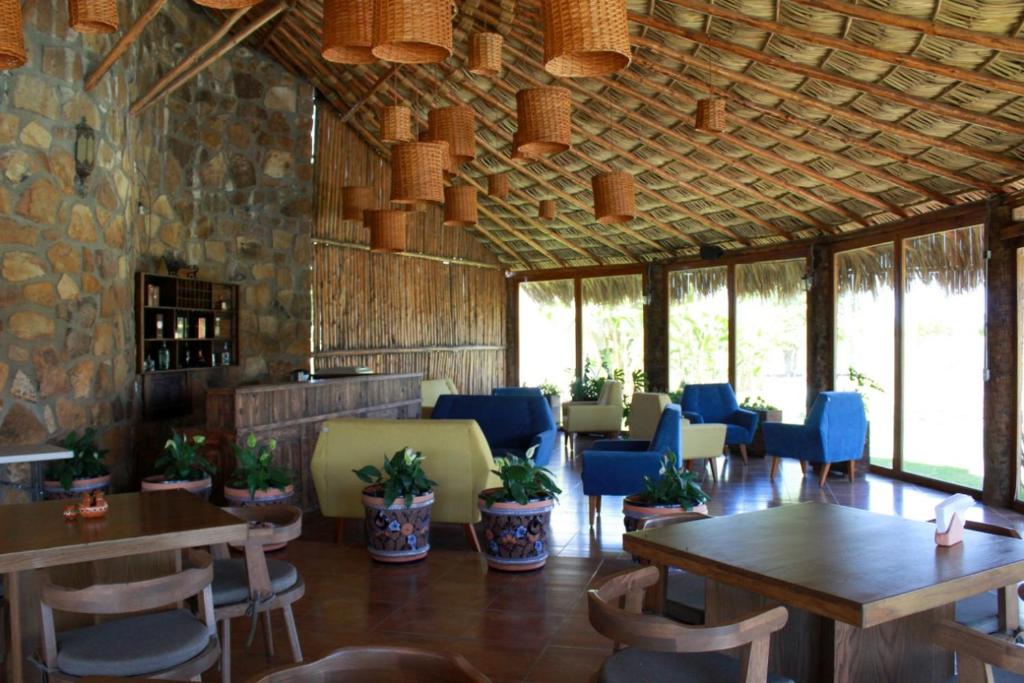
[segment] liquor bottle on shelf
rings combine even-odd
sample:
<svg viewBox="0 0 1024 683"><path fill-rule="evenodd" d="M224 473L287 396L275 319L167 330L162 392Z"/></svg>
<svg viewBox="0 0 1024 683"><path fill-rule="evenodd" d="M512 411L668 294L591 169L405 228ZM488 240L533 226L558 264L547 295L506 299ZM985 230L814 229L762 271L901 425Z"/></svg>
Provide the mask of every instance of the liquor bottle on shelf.
<svg viewBox="0 0 1024 683"><path fill-rule="evenodd" d="M183 365L186 368L191 366L191 355L190 351L187 347L184 352Z"/></svg>
<svg viewBox="0 0 1024 683"><path fill-rule="evenodd" d="M151 355L147 355L144 361L144 372L152 372L155 368L155 364L153 359Z"/></svg>
<svg viewBox="0 0 1024 683"><path fill-rule="evenodd" d="M168 370L170 367L170 351L164 341L158 352L158 368L161 370Z"/></svg>
<svg viewBox="0 0 1024 683"><path fill-rule="evenodd" d="M205 367L206 365L203 350L199 349L197 352L197 357L196 359L197 367Z"/></svg>
<svg viewBox="0 0 1024 683"><path fill-rule="evenodd" d="M222 365L231 365L231 354L229 350L228 343L224 342L223 351L221 357L222 361Z"/></svg>
<svg viewBox="0 0 1024 683"><path fill-rule="evenodd" d="M156 338L164 338L164 318L163 314L155 314L155 334Z"/></svg>

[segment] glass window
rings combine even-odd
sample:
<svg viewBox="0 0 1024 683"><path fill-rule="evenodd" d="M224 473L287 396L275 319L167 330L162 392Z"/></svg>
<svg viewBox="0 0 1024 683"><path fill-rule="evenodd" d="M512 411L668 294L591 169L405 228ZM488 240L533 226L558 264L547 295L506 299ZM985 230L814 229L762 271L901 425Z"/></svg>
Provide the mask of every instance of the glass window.
<svg viewBox="0 0 1024 683"><path fill-rule="evenodd" d="M539 386L543 384L552 384L558 387L562 396L569 397L569 388L575 372L575 300L573 279L520 283L518 296L519 318L519 375L521 386Z"/></svg>
<svg viewBox="0 0 1024 683"><path fill-rule="evenodd" d="M985 344L985 313L984 229L980 225L926 235L904 241L905 276L903 311L903 471L976 489L981 489L983 473L983 407Z"/></svg>
<svg viewBox="0 0 1024 683"><path fill-rule="evenodd" d="M641 275L624 275L583 279L582 284L583 314L582 331L583 363L589 362L594 369L601 368L609 374L621 369L624 374L624 390L627 397L634 391L633 374L644 369L643 306L642 281Z"/></svg>
<svg viewBox="0 0 1024 683"><path fill-rule="evenodd" d="M806 263L802 258L736 265L736 392L741 402L759 399L782 410L784 422L802 422L806 412L807 380L806 376L807 328L806 322L807 298L804 282Z"/></svg>
<svg viewBox="0 0 1024 683"><path fill-rule="evenodd" d="M858 391L863 395L869 423L870 464L889 468L893 466L894 441L895 371L895 323L894 244L890 242L838 253L835 257L836 302L835 317L835 388L842 391Z"/></svg>
<svg viewBox="0 0 1024 683"><path fill-rule="evenodd" d="M677 389L683 384L727 382L729 377L728 282L727 267L719 267L691 269L671 272L669 279L669 371L670 388Z"/></svg>

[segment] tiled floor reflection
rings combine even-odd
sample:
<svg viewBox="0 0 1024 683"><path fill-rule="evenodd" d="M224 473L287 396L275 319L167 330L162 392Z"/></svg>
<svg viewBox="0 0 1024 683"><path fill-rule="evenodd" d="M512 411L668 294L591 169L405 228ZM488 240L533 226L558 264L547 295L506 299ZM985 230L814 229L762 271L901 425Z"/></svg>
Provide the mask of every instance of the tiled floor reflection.
<svg viewBox="0 0 1024 683"><path fill-rule="evenodd" d="M373 564L360 544L358 523L348 525L344 544L333 544L333 523L315 516L306 517L303 538L275 555L295 562L307 584L307 595L296 604L296 615L306 659L318 658L341 646L365 644L405 645L458 651L494 680L571 683L588 681L610 650L610 643L589 628L583 592L593 577L631 566L622 552L621 498L608 497L603 501L604 517L592 532L587 527L587 502L579 479L579 461L571 462L556 454L551 467L565 491L553 516L553 557L544 570L520 576L488 572L483 559L470 551L460 528L434 528L430 557L416 566L394 567ZM852 484L838 476L819 488L816 477L803 478L796 462L786 462L774 482L769 482L767 462L753 457L746 467L736 457L715 486L708 478L704 488L712 497L709 507L712 515L727 515L805 501L837 503L920 520L932 518L934 506L945 494L873 475ZM235 681L242 681L266 668L288 663L287 642L281 624L277 622L276 657L267 659L260 635L249 652L243 647L248 625L243 619L234 628ZM977 505L968 517L1024 529L1024 516ZM215 670L203 680L220 680Z"/></svg>

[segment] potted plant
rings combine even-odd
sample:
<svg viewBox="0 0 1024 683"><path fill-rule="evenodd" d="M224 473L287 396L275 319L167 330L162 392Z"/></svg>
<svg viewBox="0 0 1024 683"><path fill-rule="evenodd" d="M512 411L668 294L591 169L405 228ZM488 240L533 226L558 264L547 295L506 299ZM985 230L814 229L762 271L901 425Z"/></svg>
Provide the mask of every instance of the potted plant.
<svg viewBox="0 0 1024 683"><path fill-rule="evenodd" d="M643 491L626 497L623 503L626 531L635 531L640 520L654 516L671 515L685 511L707 513L706 503L710 497L698 486L696 473L676 467L676 455L670 451L664 455L662 466L657 479L646 476Z"/></svg>
<svg viewBox="0 0 1024 683"><path fill-rule="evenodd" d="M422 468L423 455L407 447L384 460L383 471L371 465L353 471L360 480L369 484L362 492L362 500L365 510L365 525L369 555L378 562L403 563L423 559L429 551L430 510L434 501L433 488L437 483L428 478Z"/></svg>
<svg viewBox="0 0 1024 683"><path fill-rule="evenodd" d="M142 479L142 491L174 489L184 489L208 500L212 487L212 475L216 470L216 466L200 454L200 448L205 442L204 435L187 436L175 431L167 442L161 455L155 462L155 467L162 472Z"/></svg>
<svg viewBox="0 0 1024 683"><path fill-rule="evenodd" d="M89 427L80 436L74 431L69 432L58 444L63 447L72 451L72 457L67 459L51 461L46 470L43 486L46 499L78 498L84 493L98 491L109 492L111 478L108 470L103 461L107 451L96 446L95 441L95 429Z"/></svg>
<svg viewBox="0 0 1024 683"><path fill-rule="evenodd" d="M486 489L479 494L479 505L483 515L485 544L484 551L490 568L505 571L526 571L542 568L548 556L548 532L551 512L561 490L555 483L549 470L535 465L532 458L535 446L522 457L510 456L496 460L497 470L492 471L501 479L501 487Z"/></svg>
<svg viewBox="0 0 1024 683"><path fill-rule="evenodd" d="M758 395L757 397L752 399L748 397L742 402L741 407L758 413L758 426L747 452L751 455L765 456L765 449L763 437L760 426L768 422L782 422L782 411Z"/></svg>
<svg viewBox="0 0 1024 683"><path fill-rule="evenodd" d="M277 440L272 438L260 442L254 434L249 434L242 446L234 445L234 450L238 465L224 485L224 498L230 506L262 505L287 502L292 498L294 490L292 473L286 468L275 463L273 459L277 444Z"/></svg>

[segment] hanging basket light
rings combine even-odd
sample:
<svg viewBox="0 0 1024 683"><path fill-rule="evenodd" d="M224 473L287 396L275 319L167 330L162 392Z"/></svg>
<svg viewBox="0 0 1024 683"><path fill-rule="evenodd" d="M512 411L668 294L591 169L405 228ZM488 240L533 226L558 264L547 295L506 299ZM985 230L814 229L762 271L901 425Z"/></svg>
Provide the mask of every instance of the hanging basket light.
<svg viewBox="0 0 1024 683"><path fill-rule="evenodd" d="M24 28L20 0L0 0L0 69L11 69L20 67L26 63L27 57L24 39Z"/></svg>
<svg viewBox="0 0 1024 683"><path fill-rule="evenodd" d="M322 55L324 59L335 63L352 64L363 64L372 63L375 59L371 51L373 38L373 0L323 0L323 24ZM202 5L211 0L196 0Z"/></svg>
<svg viewBox="0 0 1024 683"><path fill-rule="evenodd" d="M494 76L500 74L502 67L503 36L499 33L489 32L476 32L471 35L468 57L468 70L472 73L480 75Z"/></svg>
<svg viewBox="0 0 1024 683"><path fill-rule="evenodd" d="M370 232L370 250L374 252L400 252L406 250L406 241L408 213L404 211L394 209L366 210L364 221Z"/></svg>
<svg viewBox="0 0 1024 683"><path fill-rule="evenodd" d="M543 0L544 66L549 73L559 77L589 77L612 74L627 67L631 59L626 0Z"/></svg>
<svg viewBox="0 0 1024 683"><path fill-rule="evenodd" d="M381 108L380 123L380 131L379 136L381 141L387 143L407 142L415 140L412 133L412 113L410 108L404 105L388 105Z"/></svg>
<svg viewBox="0 0 1024 683"><path fill-rule="evenodd" d="M344 186L342 189L342 216L344 220L362 221L366 210L373 208L373 188L369 186Z"/></svg>
<svg viewBox="0 0 1024 683"><path fill-rule="evenodd" d="M442 62L451 55L453 38L451 0L376 0L374 11L372 53L376 58L390 62L420 64Z"/></svg>
<svg viewBox="0 0 1024 683"><path fill-rule="evenodd" d="M82 34L99 34L112 33L118 29L119 24L116 0L69 0L69 24L72 29Z"/></svg>
<svg viewBox="0 0 1024 683"><path fill-rule="evenodd" d="M697 105L694 124L695 128L702 131L718 133L725 131L726 125L726 100L722 98L712 97L696 101Z"/></svg>
<svg viewBox="0 0 1024 683"><path fill-rule="evenodd" d="M549 199L540 200L538 207L538 217L543 220L547 221L554 220L556 213L556 204L555 200Z"/></svg>
<svg viewBox="0 0 1024 683"><path fill-rule="evenodd" d="M541 155L529 154L522 149L519 132L517 130L513 135L511 146L511 153L510 158L513 163L521 165L537 160Z"/></svg>
<svg viewBox="0 0 1024 683"><path fill-rule="evenodd" d="M468 227L477 224L477 192L474 187L466 185L448 186L444 191L445 200L444 209L444 225L452 227Z"/></svg>
<svg viewBox="0 0 1024 683"><path fill-rule="evenodd" d="M595 218L599 223L606 224L628 222L636 216L635 203L634 178L630 174L623 172L605 172L592 177L592 188L594 199Z"/></svg>
<svg viewBox="0 0 1024 683"><path fill-rule="evenodd" d="M499 173L497 174L491 174L487 176L488 182L488 196L498 199L503 199L507 197L510 192L510 182L507 173Z"/></svg>
<svg viewBox="0 0 1024 683"><path fill-rule="evenodd" d="M516 95L519 144L517 150L529 156L556 154L569 149L571 142L571 98L568 90L560 87L537 87L518 91Z"/></svg>
<svg viewBox="0 0 1024 683"><path fill-rule="evenodd" d="M476 152L475 137L475 112L471 107L462 105L431 109L428 114L429 137L433 140L443 140L448 142L450 146L450 153L454 158L458 165L473 160Z"/></svg>
<svg viewBox="0 0 1024 683"><path fill-rule="evenodd" d="M391 152L391 201L404 204L414 204L418 202L441 203L444 198L444 167L448 154L447 143L443 141L404 142L393 146Z"/></svg>

